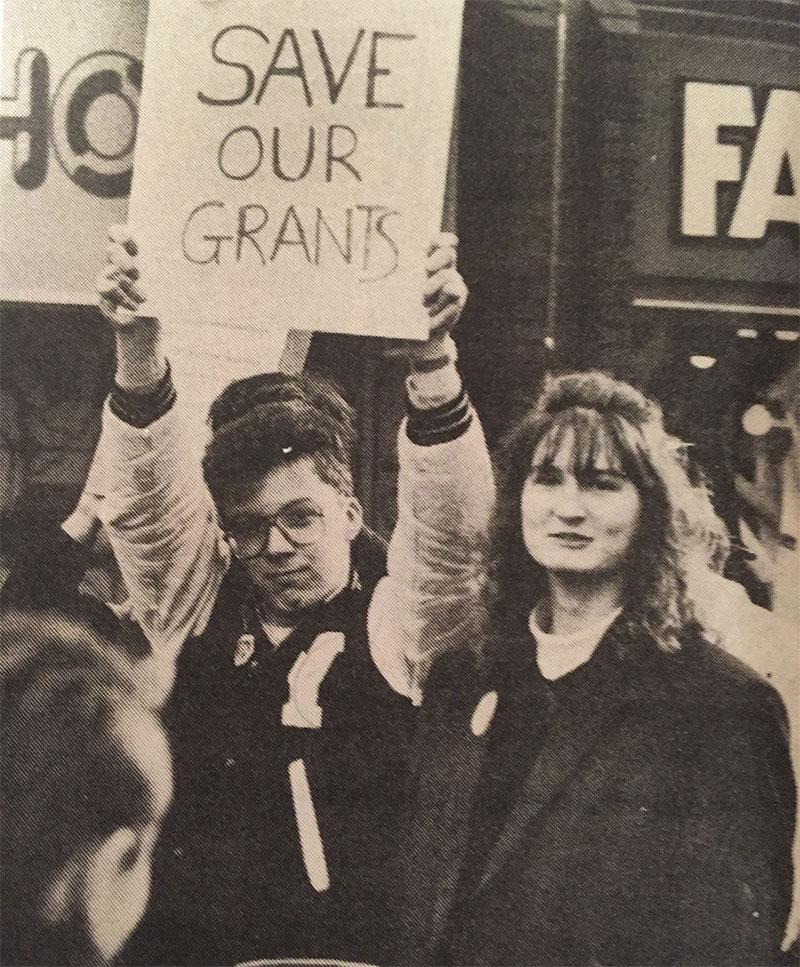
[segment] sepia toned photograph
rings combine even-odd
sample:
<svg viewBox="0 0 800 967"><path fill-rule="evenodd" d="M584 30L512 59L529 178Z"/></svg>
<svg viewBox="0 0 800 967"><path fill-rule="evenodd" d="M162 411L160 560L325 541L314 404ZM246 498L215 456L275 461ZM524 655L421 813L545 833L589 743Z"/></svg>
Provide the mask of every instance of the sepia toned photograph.
<svg viewBox="0 0 800 967"><path fill-rule="evenodd" d="M800 961L800 549L800 0L3 0L0 4L0 800L0 967L790 967Z"/></svg>

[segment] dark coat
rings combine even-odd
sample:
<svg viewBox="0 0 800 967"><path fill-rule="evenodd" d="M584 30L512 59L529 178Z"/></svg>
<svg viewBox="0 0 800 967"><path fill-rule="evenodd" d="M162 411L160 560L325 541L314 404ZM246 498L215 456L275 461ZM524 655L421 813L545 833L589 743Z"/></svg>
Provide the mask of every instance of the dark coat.
<svg viewBox="0 0 800 967"><path fill-rule="evenodd" d="M363 540L356 549L356 566L365 586L349 588L303 622L275 651L246 606L250 591L244 574L235 568L226 576L206 632L185 645L167 718L175 759L175 800L158 852L151 907L125 958L129 963L222 965L266 957L330 957L376 962L384 959L389 869L397 846L400 799L414 709L384 682L369 655L366 620L372 587L382 571L382 554L366 562ZM281 725L281 708L290 695L286 677L298 655L323 631L339 631L345 634L345 650L332 664L320 690L322 728L298 728ZM329 890L316 892L303 864L287 772L289 762L304 760L330 877ZM234 663L237 641L243 631L255 636L253 659L239 666Z"/></svg>
<svg viewBox="0 0 800 967"><path fill-rule="evenodd" d="M51 524L32 534L26 544L18 552L13 567L0 591L0 610L15 609L38 613L44 612L65 617L89 628L122 651L134 662L151 654L150 645L138 625L129 620L120 620L108 605L93 597L79 592L79 586L92 561L92 549L75 540L66 533L59 524Z"/></svg>
<svg viewBox="0 0 800 967"><path fill-rule="evenodd" d="M463 885L471 818L489 733L475 737L469 723L480 697L496 684L496 671L481 679L473 669L446 658L431 678L418 732L404 857L403 938L395 960L400 964L523 965L749 965L775 962L791 899L791 848L795 792L787 745L785 712L775 691L740 663L695 635L677 655L660 652L653 642L631 642L617 624L609 630L570 701L557 708L543 708L535 748L509 812L465 891ZM531 639L520 627L519 638L530 651Z"/></svg>

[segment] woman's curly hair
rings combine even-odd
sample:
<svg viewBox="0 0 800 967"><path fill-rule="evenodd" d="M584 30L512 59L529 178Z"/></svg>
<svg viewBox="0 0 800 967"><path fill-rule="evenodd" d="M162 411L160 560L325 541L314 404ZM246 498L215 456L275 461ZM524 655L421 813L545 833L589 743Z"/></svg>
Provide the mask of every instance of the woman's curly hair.
<svg viewBox="0 0 800 967"><path fill-rule="evenodd" d="M645 632L665 651L678 650L686 626L698 623L695 605L707 569L721 570L728 554L728 535L713 509L707 487L690 482L684 445L666 432L660 407L631 386L597 370L547 378L537 402L503 442L497 459L498 493L490 550L487 617L495 634L502 634L514 622L527 617L535 603L547 595L546 570L530 557L523 540L520 500L535 449L543 452L545 461L555 457L569 431L572 435L572 462L577 472L590 469L602 453L636 486L641 498L641 518L637 536L625 567L624 618L632 632Z"/></svg>

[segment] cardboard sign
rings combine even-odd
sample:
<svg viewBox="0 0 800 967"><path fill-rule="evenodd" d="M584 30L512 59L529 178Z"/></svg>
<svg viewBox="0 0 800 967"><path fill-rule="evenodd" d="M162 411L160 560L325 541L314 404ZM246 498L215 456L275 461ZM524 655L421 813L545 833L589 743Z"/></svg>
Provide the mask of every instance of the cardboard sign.
<svg viewBox="0 0 800 967"><path fill-rule="evenodd" d="M136 0L58 0L7 0L3 6L2 95L0 102L0 194L3 212L0 233L0 297L6 300L55 303L96 304L95 279L106 247L108 225L125 220L132 171L145 31L146 5Z"/></svg>
<svg viewBox="0 0 800 967"><path fill-rule="evenodd" d="M454 100L463 0L349 0L345 5L335 0L214 0L154 0L150 3L144 80L130 218L142 246L143 282L153 310L163 319L198 320L213 328L304 329L422 339L428 326L419 296L425 246L439 229Z"/></svg>

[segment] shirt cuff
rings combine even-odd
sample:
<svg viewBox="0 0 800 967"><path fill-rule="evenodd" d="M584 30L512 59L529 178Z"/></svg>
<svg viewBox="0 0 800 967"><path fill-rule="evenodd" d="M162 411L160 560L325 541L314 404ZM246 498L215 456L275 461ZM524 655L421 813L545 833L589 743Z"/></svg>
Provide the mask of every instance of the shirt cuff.
<svg viewBox="0 0 800 967"><path fill-rule="evenodd" d="M409 400L406 432L411 442L420 446L431 446L455 440L467 431L474 418L474 411L463 387L455 398L439 407L424 409L416 407Z"/></svg>
<svg viewBox="0 0 800 967"><path fill-rule="evenodd" d="M139 429L150 425L168 412L176 401L176 391L172 380L170 367L168 362L166 372L157 385L151 390L141 392L123 389L115 383L110 394L109 405L113 414L126 423Z"/></svg>
<svg viewBox="0 0 800 967"><path fill-rule="evenodd" d="M457 350L454 341L449 337L437 348L435 356L417 356L412 364L413 368L406 380L406 387L409 400L414 409L436 409L454 400L462 390L462 382L455 365Z"/></svg>

